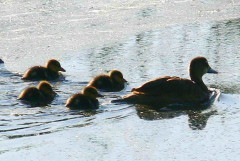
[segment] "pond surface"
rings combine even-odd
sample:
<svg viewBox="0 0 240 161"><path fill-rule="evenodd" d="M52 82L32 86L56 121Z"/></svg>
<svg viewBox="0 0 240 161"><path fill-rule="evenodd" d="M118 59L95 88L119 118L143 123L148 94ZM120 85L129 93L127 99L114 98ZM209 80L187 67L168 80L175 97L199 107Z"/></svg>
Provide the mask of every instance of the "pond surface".
<svg viewBox="0 0 240 161"><path fill-rule="evenodd" d="M176 1L172 2L166 1L148 3L143 1L135 1L110 3L110 1L73 3L65 5L63 1L54 2L49 1L34 3L30 1L16 2L0 1L2 10L0 24L2 28L0 33L2 46L0 57L6 62L0 66L0 160L17 160L21 161L36 160L129 160L145 161L166 160L199 160L214 161L237 160L240 156L239 144L240 120L240 20L236 15L240 10L240 5L233 1L222 0L222 5L218 7L218 3L213 1ZM177 76L189 78L188 71L189 62L196 56L203 56L207 58L211 67L219 71L217 75L206 74L203 79L208 87L220 89L222 93L220 99L207 109L202 111L181 111L157 112L138 105L114 105L110 101L130 93L131 89L138 86L151 79L166 75ZM16 100L20 92L28 86L36 86L38 82L23 81L20 79L25 70L32 65L43 65L50 58L57 58L66 70L64 80L51 82L58 95L49 106L32 108ZM64 105L69 96L81 90L91 78L99 74L107 72L112 69L119 69L130 83L120 92L101 93L106 96L99 99L101 105L99 110L91 112L69 111ZM156 16L161 13L166 13L174 19L167 21ZM175 7L174 13L178 11L181 16L180 20L172 13L168 13L171 7ZM195 13L191 6L197 7L200 15L189 15L188 12ZM122 28L120 24L127 25L129 21L129 28ZM162 20L163 25L158 25L157 19ZM117 15L116 11L127 11ZM128 5L129 8L123 8L123 4ZM130 13L133 13L134 22L131 18ZM189 11L182 11L188 6ZM139 25L140 21L147 26ZM214 15L206 15L207 11ZM115 18L120 21L115 23ZM190 20L197 19L194 23Z"/></svg>

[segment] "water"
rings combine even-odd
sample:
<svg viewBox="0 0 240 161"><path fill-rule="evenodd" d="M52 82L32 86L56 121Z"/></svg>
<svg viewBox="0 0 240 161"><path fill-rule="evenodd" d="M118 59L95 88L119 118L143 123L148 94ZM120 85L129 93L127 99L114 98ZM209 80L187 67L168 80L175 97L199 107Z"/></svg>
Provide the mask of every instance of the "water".
<svg viewBox="0 0 240 161"><path fill-rule="evenodd" d="M219 1L154 1L148 2L142 1L86 1L67 3L63 1L6 1L2 0L0 7L1 44L0 57L6 62L0 66L0 145L0 160L117 160L213 160L238 160L240 155L239 146L239 131L240 73L239 56L240 46L240 23L239 14L240 6L239 2L223 0ZM111 100L130 93L131 88L136 87L149 80L164 75L173 75L188 78L188 66L191 59L197 56L205 56L208 60L211 67L219 71L218 75L205 74L204 80L209 87L220 89L222 93L220 100L215 102L211 107L203 111L185 111L157 112L141 106L127 105L115 105L110 103ZM50 106L31 108L15 99L26 86L35 86L38 82L24 82L19 78L27 68L33 65L42 65L50 58L57 58L66 70L65 80L52 82L54 89L58 94ZM80 91L92 77L98 74L107 72L112 69L118 69L123 72L125 78L129 81L129 85L121 92L102 93L106 97L99 99L101 106L99 110L92 112L70 111L63 106L67 98L72 94Z"/></svg>

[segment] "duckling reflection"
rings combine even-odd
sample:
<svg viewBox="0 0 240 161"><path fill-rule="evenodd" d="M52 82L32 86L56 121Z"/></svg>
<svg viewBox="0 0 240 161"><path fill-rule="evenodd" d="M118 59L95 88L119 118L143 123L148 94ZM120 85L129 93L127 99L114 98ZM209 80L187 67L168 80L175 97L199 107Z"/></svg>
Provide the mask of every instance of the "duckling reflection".
<svg viewBox="0 0 240 161"><path fill-rule="evenodd" d="M53 80L58 79L60 75L59 71L65 72L65 69L63 69L58 61L54 59L52 59L48 61L45 67L41 66L36 66L32 67L26 71L22 78L22 79L27 80Z"/></svg>
<svg viewBox="0 0 240 161"><path fill-rule="evenodd" d="M193 130L202 130L206 127L209 117L216 114L218 112L216 111L205 112L202 110L197 111L187 110L161 110L154 108L149 107L151 106L141 105L136 105L137 115L138 115L140 119L151 120L149 121L156 120L170 119L184 115L188 115L188 123L189 127Z"/></svg>
<svg viewBox="0 0 240 161"><path fill-rule="evenodd" d="M105 74L99 75L94 78L90 81L88 85L92 86L98 89L99 90L107 92L111 92L122 91L120 90L124 89L124 85L127 81L124 79L123 75L120 71L116 70L111 70L108 75Z"/></svg>
<svg viewBox="0 0 240 161"><path fill-rule="evenodd" d="M32 107L37 106L44 106L52 102L56 94L53 90L51 84L49 82L45 81L41 81L38 85L37 87L29 87L22 91L18 98L19 100L23 100L24 102L25 103L30 104Z"/></svg>
<svg viewBox="0 0 240 161"><path fill-rule="evenodd" d="M163 105L161 106L172 104L200 104L208 101L212 91L209 90L202 80L202 76L207 73L218 73L210 67L206 58L202 57L196 57L191 61L189 71L191 79L185 79L177 77L166 76L155 79L148 82L137 88L132 88L132 94L126 96L121 99L117 100L113 100L112 102L123 102L136 104L151 105Z"/></svg>

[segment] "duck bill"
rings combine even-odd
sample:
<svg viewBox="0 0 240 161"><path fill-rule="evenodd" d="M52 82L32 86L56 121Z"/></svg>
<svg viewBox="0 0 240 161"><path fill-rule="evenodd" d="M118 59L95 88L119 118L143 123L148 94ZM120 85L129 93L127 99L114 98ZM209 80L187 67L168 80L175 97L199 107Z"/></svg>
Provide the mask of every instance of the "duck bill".
<svg viewBox="0 0 240 161"><path fill-rule="evenodd" d="M104 97L104 96L98 93L97 96L98 97Z"/></svg>
<svg viewBox="0 0 240 161"><path fill-rule="evenodd" d="M125 80L124 77L122 81L125 83L127 83L127 80Z"/></svg>
<svg viewBox="0 0 240 161"><path fill-rule="evenodd" d="M66 70L64 68L60 67L59 71L66 72Z"/></svg>
<svg viewBox="0 0 240 161"><path fill-rule="evenodd" d="M207 73L211 73L215 74L219 73L217 71L211 68L207 71Z"/></svg>
<svg viewBox="0 0 240 161"><path fill-rule="evenodd" d="M52 93L52 97L54 97L58 94L57 93L53 91Z"/></svg>

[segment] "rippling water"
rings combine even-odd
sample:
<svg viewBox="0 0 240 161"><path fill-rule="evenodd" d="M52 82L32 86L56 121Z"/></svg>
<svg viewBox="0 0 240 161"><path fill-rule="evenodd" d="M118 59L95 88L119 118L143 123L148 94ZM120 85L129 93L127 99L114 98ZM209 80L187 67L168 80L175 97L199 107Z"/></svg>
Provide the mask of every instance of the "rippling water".
<svg viewBox="0 0 240 161"><path fill-rule="evenodd" d="M78 8L87 11L80 4L72 4L65 7L63 2L56 4L50 1L46 1L45 8L34 8L30 11L33 2L29 1L12 5L12 10L2 7L4 11L1 15L1 24L2 28L0 42L4 43L0 56L5 60L5 64L0 64L0 142L0 160L120 160L230 160L237 160L240 155L239 147L240 81L240 63L240 19L236 18L224 20L186 23L182 24L175 20L176 25L163 25L157 27L156 22L152 28L139 29L137 33L130 31L122 39L112 38L109 42L105 34L96 34L106 39L99 41L100 37L91 37L95 34L89 33L90 37L83 34L83 38L76 39L81 41L73 42L65 39L70 38L74 41L81 33L73 33L80 27L79 31L89 31L95 28L107 31L111 29L103 21L108 21L108 17L93 21L91 13L85 16L97 24L88 25L84 18L84 26L77 26L83 22L78 16L70 13L77 13ZM180 111L158 112L142 106L126 105L115 105L110 103L111 100L128 94L132 88L140 85L146 81L164 75L172 75L188 78L188 66L191 59L197 56L205 56L208 60L211 67L219 71L218 75L205 75L204 80L209 87L220 89L222 93L220 100L216 102L208 109L201 111ZM21 76L26 69L34 64L40 65L51 56L59 59L62 65L67 71L64 80L52 82L54 89L58 94L56 98L49 106L32 108L15 99L26 86L36 86L38 82L21 81ZM69 96L81 90L91 78L98 74L107 72L112 69L120 69L130 84L122 91L118 92L103 93L104 98L99 99L101 106L99 110L93 112L71 111L64 107L64 103ZM179 7L167 1L162 1L160 5L155 1L145 7L143 1L132 1L131 5L125 10L135 11L135 16L148 25L149 18L155 20L159 5L167 8L173 5L178 9L195 2L189 1L176 1ZM98 13L97 18L102 17L106 11L108 16L116 16L114 11L124 11L119 2L115 4L99 2L91 7L90 3L85 2L87 10L92 10L92 14ZM223 10L215 11L220 13L228 11L229 14L239 11L239 6L236 2L232 7L228 3ZM27 3L27 13L23 5L23 13L15 15L14 6ZM120 23L133 22L128 19L129 15L119 15ZM41 35L45 31L49 36L39 38L31 37L32 33ZM55 30L59 32L53 33L59 19L66 20ZM40 11L43 17L39 17L39 22L33 22L36 18L33 13L38 15ZM42 26L38 29L36 28L42 20L50 26ZM214 15L215 10L201 9L201 5L197 4L202 12L212 11ZM12 18L16 24L9 25L8 16ZM72 32L61 36L65 29ZM17 27L32 24L16 31ZM128 25L137 27L142 25L134 23ZM207 6L212 9L216 4L211 0L212 6ZM9 5L7 1L0 1L4 5ZM93 44L84 41L92 40ZM67 14L71 15L67 22ZM55 17L50 17L52 11ZM44 19L44 16L49 16L49 19ZM28 17L30 21L23 21ZM117 32L115 28L110 31ZM14 46L9 46L11 41ZM81 17L85 13L79 13Z"/></svg>

